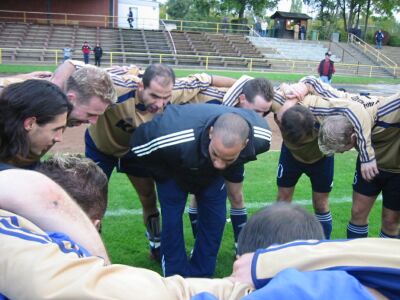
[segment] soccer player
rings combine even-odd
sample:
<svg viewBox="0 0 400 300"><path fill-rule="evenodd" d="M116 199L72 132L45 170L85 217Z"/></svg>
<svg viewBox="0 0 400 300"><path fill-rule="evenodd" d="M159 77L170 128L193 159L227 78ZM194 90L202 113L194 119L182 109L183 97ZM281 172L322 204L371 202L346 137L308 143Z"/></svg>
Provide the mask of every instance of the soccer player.
<svg viewBox="0 0 400 300"><path fill-rule="evenodd" d="M398 228L400 215L397 203L399 192L398 175L399 171L398 158L399 143L397 136L399 132L398 128L400 107L399 93L388 97L352 94L336 90L329 86L321 83L314 78L310 77L303 79L309 91L323 95L330 101L337 101L336 99L347 99L347 102L355 102L361 106L364 112L362 117L356 117L360 114L354 114L342 116L327 117L318 120L321 124L320 135L320 148L326 153L342 152L351 149L356 143L361 150L367 141L364 136L358 137L356 128L365 128L364 133L370 132L375 155L373 162L377 163L379 170L365 174L363 172L363 152L359 150L359 156L356 168L355 180L353 186L353 197L352 216L348 226L347 234L349 238L366 237L368 233L368 215L378 194L383 190L383 200L382 227L380 237L397 237L399 233ZM328 116L333 113L324 107L313 107L312 110L318 112L317 116ZM339 114L337 110L333 115Z"/></svg>
<svg viewBox="0 0 400 300"><path fill-rule="evenodd" d="M66 127L67 117L71 110L72 106L63 93L57 86L47 81L30 79L22 82L9 85L0 93L0 163L7 164L22 168L33 168L44 154L46 154L55 143L62 141L62 136Z"/></svg>
<svg viewBox="0 0 400 300"><path fill-rule="evenodd" d="M96 228L100 230L101 226L101 222L104 216L107 206L108 180L103 171L93 161L78 154L58 154L41 162L34 170L44 174L60 185L78 204L88 216Z"/></svg>
<svg viewBox="0 0 400 300"><path fill-rule="evenodd" d="M232 87L228 89L218 89L224 96L221 102L217 100L213 101L217 104L222 104L226 106L231 106L243 108L251 110L264 116L270 111L275 94L271 82L264 78L254 78L244 75L234 83ZM247 210L245 206L244 197L241 186L233 193L228 192L228 197L230 201L230 218L234 235L235 248L236 249L238 237L242 227L247 223ZM189 216L194 237L197 235L197 205L194 198L192 200L189 207Z"/></svg>
<svg viewBox="0 0 400 300"><path fill-rule="evenodd" d="M68 100L73 106L72 112L68 115L68 126L77 126L83 123L95 123L100 115L111 105L116 101L115 91L110 77L106 71L92 66L86 66L77 71L72 74L71 69L68 73L69 62L67 61L59 67L53 77L49 77L49 72L35 72L8 77L0 78L0 90L13 83L19 83L29 79L37 79L50 80L64 91L67 96Z"/></svg>
<svg viewBox="0 0 400 300"><path fill-rule="evenodd" d="M243 163L256 159L256 155L269 149L271 133L266 122L257 114L248 110L203 104L189 105L169 105L163 114L137 128L132 139L132 152L137 160L144 164L151 172L156 180L159 199L161 205L162 221L161 247L164 276L178 274L185 276L203 277L212 276L215 268L216 259L223 232L225 222L227 189L234 193L242 186L243 176ZM182 217L188 193L194 193L198 201L199 211L196 242L190 260L186 256L183 233Z"/></svg>
<svg viewBox="0 0 400 300"><path fill-rule="evenodd" d="M295 145L287 140L287 133L280 127L283 139L282 148L280 154L277 176L278 193L277 200L288 202L292 202L295 186L303 172L310 178L312 185L312 201L316 217L320 222L324 229L325 238L329 239L332 231L332 218L329 207L329 192L332 190L334 162L333 157L325 157L318 148L317 137L316 133L310 140L299 145ZM257 91L253 85L249 85L254 79L246 76L237 81L233 87L224 95L224 104L230 106L238 106L250 109L265 114L271 111L277 116L286 109L285 104L286 98L290 99L298 94L296 90L290 90L290 94L286 95L281 88L276 88L269 96L269 98L261 97L262 94L253 93ZM231 215L232 225L237 216ZM258 98L253 98L249 95L259 95ZM280 125L277 117L275 119L279 125ZM272 104L267 103L272 100ZM260 81L263 79L255 79Z"/></svg>
<svg viewBox="0 0 400 300"><path fill-rule="evenodd" d="M239 236L237 254L242 255L248 253L254 252L258 249L268 248L273 245L279 245L299 240L321 240L325 239L321 224L317 219L306 210L300 206L284 202L278 202L264 208L253 214L242 230Z"/></svg>
<svg viewBox="0 0 400 300"><path fill-rule="evenodd" d="M114 168L119 172L126 173L137 193L143 208L143 220L147 230L146 234L149 240L151 257L157 260L159 259L159 241L160 235L159 214L156 203L156 195L154 187L154 182L145 169L136 162L132 160L132 156L129 152L129 139L133 131L141 124L152 119L155 114L162 112L165 106L169 103L205 102L217 98L222 99L223 95L211 86L230 86L234 81L233 79L205 74L199 74L176 80L173 70L166 65L154 64L147 67L144 73L134 66L128 67L117 67L106 70L112 79L118 98L117 103L109 108L103 116L99 117L97 123L89 127L85 135L85 155L95 161L103 170L109 179ZM82 69L82 63L69 60L59 67L54 76L54 80L62 82Z"/></svg>

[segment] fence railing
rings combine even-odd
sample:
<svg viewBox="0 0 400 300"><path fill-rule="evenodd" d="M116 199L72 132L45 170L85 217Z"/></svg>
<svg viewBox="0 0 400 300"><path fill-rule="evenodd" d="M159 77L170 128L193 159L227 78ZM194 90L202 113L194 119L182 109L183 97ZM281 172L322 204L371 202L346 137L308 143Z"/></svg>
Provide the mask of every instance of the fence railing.
<svg viewBox="0 0 400 300"><path fill-rule="evenodd" d="M116 28L121 24L128 28L129 26L125 16L122 17L110 15L84 14L60 13L34 12L26 11L0 10L0 22L16 22L55 25L79 25L97 27ZM196 21L176 20L161 20L165 26L169 26L173 25L173 28L183 31L202 31L220 33L232 33L249 34L253 27L252 25L217 22ZM143 18L140 15L136 21L139 29L158 29L159 19L157 18Z"/></svg>
<svg viewBox="0 0 400 300"><path fill-rule="evenodd" d="M377 61L378 63L381 62L388 71L392 73L394 77L396 77L398 73L399 74L397 70L398 65L392 60L377 49L368 44L358 37L353 34L350 33L348 36L348 42L353 45L357 48L364 53L365 53Z"/></svg>
<svg viewBox="0 0 400 300"><path fill-rule="evenodd" d="M252 71L256 70L260 71L292 73L315 74L318 62L312 61L299 61L287 59L268 59L233 57L225 57L209 55L188 55L176 54L132 52L114 52L104 52L103 56L102 65L113 65L134 63L140 65L147 65L149 61L181 66L183 61L191 61L192 63L186 63L184 67L201 67L207 70L225 68ZM14 48L0 48L0 64L5 64L10 63L14 64L21 63L26 64L57 65L63 61L62 50L54 49L30 49L20 48L17 50ZM391 70L392 73L399 74L400 68L398 67L379 66L358 64L335 63L336 74L340 75L374 77L388 77L381 73L383 68ZM75 54L73 59L77 59ZM24 60L20 60L23 56Z"/></svg>

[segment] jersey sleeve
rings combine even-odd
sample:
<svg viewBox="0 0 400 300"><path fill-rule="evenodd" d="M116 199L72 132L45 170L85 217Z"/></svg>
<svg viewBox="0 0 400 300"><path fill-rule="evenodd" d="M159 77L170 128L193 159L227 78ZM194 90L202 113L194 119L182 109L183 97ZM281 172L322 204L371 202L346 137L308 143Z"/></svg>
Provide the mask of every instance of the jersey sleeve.
<svg viewBox="0 0 400 300"><path fill-rule="evenodd" d="M309 93L322 97L333 98L350 99L352 95L348 93L334 88L329 84L322 82L320 79L313 76L306 76L301 79L300 82L304 83L307 85Z"/></svg>
<svg viewBox="0 0 400 300"><path fill-rule="evenodd" d="M182 78L178 78L175 83L173 89L171 103L176 104L182 104L190 102L194 98L201 92L209 88L212 84L212 76L205 73L195 74Z"/></svg>
<svg viewBox="0 0 400 300"><path fill-rule="evenodd" d="M281 271L287 268L294 268L300 271L331 270L343 270L354 276L364 284L368 286L377 287L378 282L382 285L395 289L399 292L400 286L394 283L400 271L400 262L398 250L400 245L400 241L393 239L367 238L361 239L328 241L297 241L282 245L274 246L256 252L252 264L252 276L256 289L260 288L267 284L273 277ZM380 278L385 278L386 282L381 281Z"/></svg>
<svg viewBox="0 0 400 300"><path fill-rule="evenodd" d="M254 78L251 77L246 75L243 75L234 83L224 95L222 104L226 106L229 106L233 107L237 105L239 96L243 91L243 87L247 81L248 81Z"/></svg>
<svg viewBox="0 0 400 300"><path fill-rule="evenodd" d="M313 115L321 120L325 117L335 115L342 115L348 118L354 127L357 138L357 144L361 162L369 162L375 159L375 155L371 140L371 132L374 121L373 117L367 111L362 104L356 102L343 99L335 99L333 98L327 99L317 96L310 95L305 97L300 103L302 105L309 108Z"/></svg>
<svg viewBox="0 0 400 300"><path fill-rule="evenodd" d="M62 247L50 240L46 234L41 231L31 231L14 223L20 219L16 216L4 217L0 214L0 292L10 299L134 299L140 295L139 299L190 299L193 295L203 292L210 292L219 299L239 299L250 292L251 288L245 284L234 283L228 279L185 279L179 276L164 278L157 273L149 270L121 265L114 265L104 266L103 260L97 257L87 257L81 258L73 252L64 251Z"/></svg>
<svg viewBox="0 0 400 300"><path fill-rule="evenodd" d="M140 77L143 75L144 71L139 67L135 65L130 65L128 66L115 66L108 68L104 69L110 74L113 74L122 76L123 75L131 75L135 76Z"/></svg>

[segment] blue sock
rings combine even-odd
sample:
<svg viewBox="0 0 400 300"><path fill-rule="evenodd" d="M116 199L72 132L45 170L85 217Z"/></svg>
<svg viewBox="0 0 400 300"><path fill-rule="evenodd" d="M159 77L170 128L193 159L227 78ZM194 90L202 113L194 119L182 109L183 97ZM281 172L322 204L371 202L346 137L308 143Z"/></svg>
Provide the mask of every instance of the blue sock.
<svg viewBox="0 0 400 300"><path fill-rule="evenodd" d="M239 209L231 208L230 211L230 216L232 224L234 235L235 246L237 243L239 234L242 228L243 228L247 221L247 210L248 209L244 208Z"/></svg>
<svg viewBox="0 0 400 300"><path fill-rule="evenodd" d="M332 218L331 213L329 210L328 212L320 214L321 213L315 213L315 215L319 222L321 223L324 233L326 239L330 239L331 234L332 230Z"/></svg>
<svg viewBox="0 0 400 300"><path fill-rule="evenodd" d="M368 224L362 225L356 225L349 222L347 228L347 238L350 239L361 238L368 237Z"/></svg>
<svg viewBox="0 0 400 300"><path fill-rule="evenodd" d="M391 238L395 239L393 238L398 238L398 236L396 235L389 235L383 232L381 228L381 230L379 236L379 237L384 238Z"/></svg>
<svg viewBox="0 0 400 300"><path fill-rule="evenodd" d="M195 208L189 207L189 217L191 225L193 237L196 238L197 234L197 224L198 212L197 208Z"/></svg>

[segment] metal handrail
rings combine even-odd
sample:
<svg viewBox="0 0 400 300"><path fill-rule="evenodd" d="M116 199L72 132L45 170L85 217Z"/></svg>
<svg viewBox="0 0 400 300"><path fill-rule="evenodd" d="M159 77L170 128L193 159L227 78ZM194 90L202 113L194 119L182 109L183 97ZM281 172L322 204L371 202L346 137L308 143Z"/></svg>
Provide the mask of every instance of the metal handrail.
<svg viewBox="0 0 400 300"><path fill-rule="evenodd" d="M303 66L305 66L311 70L316 70L314 66L310 67L310 61L299 61L284 59L261 59L253 58L231 57L212 56L200 55L166 54L153 53L152 52L151 57L158 57L159 63L167 63L169 62L168 58L175 58L179 60L179 58L192 58L195 60L201 59L204 63L203 67L207 70L213 67L209 63L211 59L238 61L244 62L247 64L247 68L242 68L252 71L256 62L267 62L275 65L284 63L285 64L279 71L282 72L294 72ZM355 64L335 63L336 69L336 74L341 74L341 69L351 70L353 75L373 77L375 70L382 68L382 66L367 65ZM108 59L103 59L104 64L108 62L112 66L116 57L122 57L125 55L126 58L133 57L148 57L150 54L135 52L104 52L103 57L109 55ZM58 65L62 57L62 50L54 49L34 49L20 48L16 51L21 52L38 53L37 57L43 53L54 53L54 58L53 65ZM14 51L16 48L0 48L0 63L5 63L2 57L5 51ZM394 72L400 72L400 67L392 67ZM278 72L278 70L265 69L269 72L273 71ZM349 75L349 73L343 73L343 75ZM366 69L363 71L359 69Z"/></svg>
<svg viewBox="0 0 400 300"><path fill-rule="evenodd" d="M174 41L169 29L168 28L165 23L164 20L160 20L160 21L163 25L169 36L172 43L174 54L178 54L177 53L176 47Z"/></svg>
<svg viewBox="0 0 400 300"><path fill-rule="evenodd" d="M376 58L377 62L381 61L383 63L389 68L389 70L393 68L394 71L393 76L396 77L396 70L398 66L395 62L385 55L380 51L371 46L355 35L350 33L349 32L348 38L348 42L354 45L359 48L363 48L363 52L371 54L374 58Z"/></svg>

